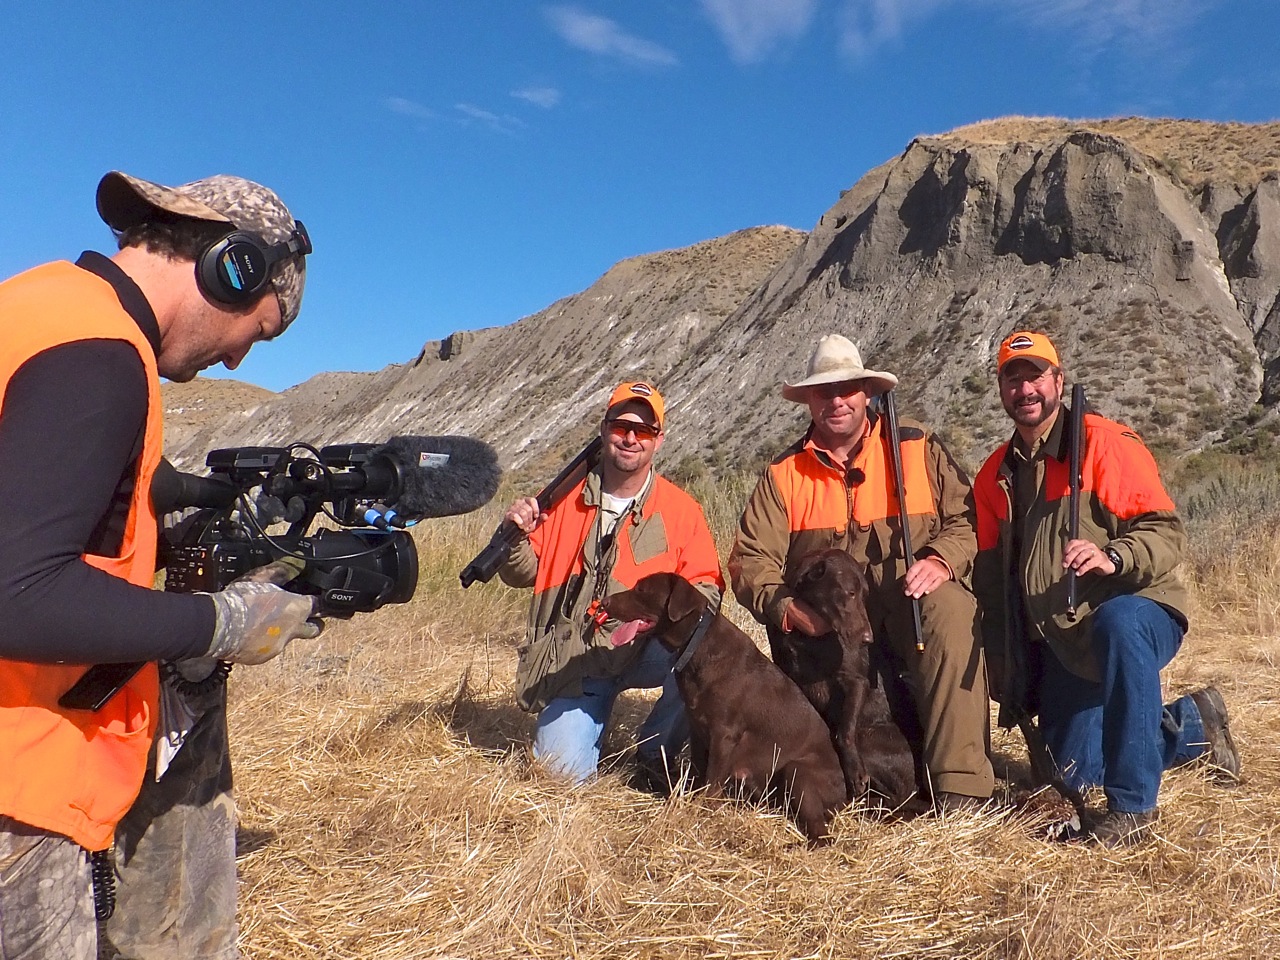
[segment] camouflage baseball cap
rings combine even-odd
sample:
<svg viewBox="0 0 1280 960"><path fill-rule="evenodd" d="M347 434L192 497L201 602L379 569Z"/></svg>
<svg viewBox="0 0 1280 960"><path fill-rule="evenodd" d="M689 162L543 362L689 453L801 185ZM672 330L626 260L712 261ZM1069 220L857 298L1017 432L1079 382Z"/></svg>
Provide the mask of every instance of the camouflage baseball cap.
<svg viewBox="0 0 1280 960"><path fill-rule="evenodd" d="M295 235L295 219L273 191L253 181L229 175L217 175L174 187L167 187L113 170L103 177L97 188L97 209L103 220L117 232L136 226L160 212L191 219L226 223L234 229L256 234L268 244L283 243ZM283 328L288 326L298 314L305 281L305 257L299 255L285 259L273 268L272 283L280 306Z"/></svg>

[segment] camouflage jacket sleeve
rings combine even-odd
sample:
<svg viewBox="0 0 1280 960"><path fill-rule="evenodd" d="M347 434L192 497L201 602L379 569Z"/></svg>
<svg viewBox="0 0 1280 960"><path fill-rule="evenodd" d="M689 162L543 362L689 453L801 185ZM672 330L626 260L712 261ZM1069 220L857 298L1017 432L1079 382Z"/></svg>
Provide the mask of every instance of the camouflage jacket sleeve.
<svg viewBox="0 0 1280 960"><path fill-rule="evenodd" d="M783 579L790 541L788 515L771 471L767 467L749 499L743 512L728 563L732 589L739 602L760 622L780 627L784 611L793 595Z"/></svg>
<svg viewBox="0 0 1280 960"><path fill-rule="evenodd" d="M937 437L930 434L927 443L927 463L940 525L937 535L926 544L924 553L934 553L948 564L956 580L966 580L971 573L977 546L973 490L968 476Z"/></svg>
<svg viewBox="0 0 1280 960"><path fill-rule="evenodd" d="M508 558L498 569L498 575L503 582L512 587L530 587L534 585L538 562L536 553L527 538L522 538L512 548Z"/></svg>

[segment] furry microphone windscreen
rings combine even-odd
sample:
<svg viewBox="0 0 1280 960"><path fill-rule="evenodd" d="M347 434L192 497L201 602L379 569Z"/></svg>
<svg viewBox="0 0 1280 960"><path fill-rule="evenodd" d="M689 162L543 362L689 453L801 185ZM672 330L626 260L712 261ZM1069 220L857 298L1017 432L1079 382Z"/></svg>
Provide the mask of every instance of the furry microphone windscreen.
<svg viewBox="0 0 1280 960"><path fill-rule="evenodd" d="M398 466L401 479L401 491L395 507L403 516L423 519L465 514L485 505L496 493L502 475L495 450L485 442L467 436L401 436L392 438L371 452L371 457L385 456Z"/></svg>

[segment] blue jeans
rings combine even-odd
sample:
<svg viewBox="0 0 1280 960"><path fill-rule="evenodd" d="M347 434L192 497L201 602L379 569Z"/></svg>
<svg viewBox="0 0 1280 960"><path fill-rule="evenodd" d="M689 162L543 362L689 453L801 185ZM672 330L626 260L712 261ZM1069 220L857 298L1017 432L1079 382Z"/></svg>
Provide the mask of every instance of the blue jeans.
<svg viewBox="0 0 1280 960"><path fill-rule="evenodd" d="M533 747L535 758L554 774L581 783L596 774L603 734L618 693L625 689L661 687L662 693L637 733L637 755L643 759L657 759L663 754L672 759L688 741L688 726L684 706L672 670L678 655L655 640L649 640L636 662L618 678L586 678L581 696L555 698L539 713Z"/></svg>
<svg viewBox="0 0 1280 960"><path fill-rule="evenodd" d="M1079 788L1102 785L1111 811L1133 813L1155 810L1162 771L1202 756L1207 749L1200 713L1189 695L1163 706L1159 673L1180 648L1184 629L1164 608L1150 599L1127 595L1106 600L1092 615L1092 643L1102 675L1101 684L1083 679L1070 672L1047 650L1039 699L1042 736L1067 784Z"/></svg>

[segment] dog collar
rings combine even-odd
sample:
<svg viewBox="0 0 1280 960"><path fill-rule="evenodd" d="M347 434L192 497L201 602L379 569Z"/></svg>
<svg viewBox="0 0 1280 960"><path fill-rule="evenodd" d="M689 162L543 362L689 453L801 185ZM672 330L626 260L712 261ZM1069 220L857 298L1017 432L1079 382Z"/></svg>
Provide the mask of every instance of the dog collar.
<svg viewBox="0 0 1280 960"><path fill-rule="evenodd" d="M707 607L703 612L680 656L672 668L673 673L679 673L687 664L700 645L716 615L715 611L709 603Z"/></svg>

